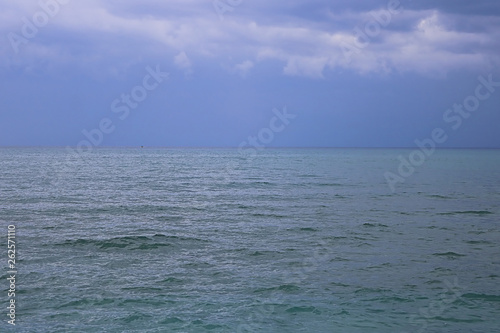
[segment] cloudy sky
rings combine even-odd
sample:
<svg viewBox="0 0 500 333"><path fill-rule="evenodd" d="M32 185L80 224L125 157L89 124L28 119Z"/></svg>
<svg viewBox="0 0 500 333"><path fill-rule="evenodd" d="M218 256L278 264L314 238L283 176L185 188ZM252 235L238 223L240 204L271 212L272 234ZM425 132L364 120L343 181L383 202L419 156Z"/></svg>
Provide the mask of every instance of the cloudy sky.
<svg viewBox="0 0 500 333"><path fill-rule="evenodd" d="M237 146L252 136L267 146L414 147L416 139L431 138L433 129L442 128L448 136L442 147L500 147L500 82L500 53L500 2L496 0L278 0L58 0L22 1L0 0L0 145L76 145L84 139L103 146Z"/></svg>

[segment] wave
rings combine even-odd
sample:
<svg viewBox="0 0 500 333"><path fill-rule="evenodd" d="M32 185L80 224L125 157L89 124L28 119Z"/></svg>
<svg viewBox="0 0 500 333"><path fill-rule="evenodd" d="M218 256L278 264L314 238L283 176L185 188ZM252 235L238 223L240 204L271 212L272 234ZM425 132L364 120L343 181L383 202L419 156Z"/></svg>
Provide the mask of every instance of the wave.
<svg viewBox="0 0 500 333"><path fill-rule="evenodd" d="M276 287L264 288L257 289L253 292L255 293L270 292L276 291L287 292L296 292L300 290L301 289L299 286L292 284L285 284Z"/></svg>
<svg viewBox="0 0 500 333"><path fill-rule="evenodd" d="M157 249L157 248L173 246L179 243L208 242L204 240L196 238L173 236L168 236L161 234L156 234L152 236L125 236L106 239L83 239L67 240L63 243L54 244L58 246L74 247L93 246L102 249L108 249L117 248L122 249L129 248L133 250L144 250Z"/></svg>
<svg viewBox="0 0 500 333"><path fill-rule="evenodd" d="M305 231L314 232L319 231L318 229L309 227L305 227L298 229L301 231Z"/></svg>
<svg viewBox="0 0 500 333"><path fill-rule="evenodd" d="M175 317L168 317L159 322L159 324L173 324L184 323L184 321L179 318Z"/></svg>
<svg viewBox="0 0 500 333"><path fill-rule="evenodd" d="M472 240L470 241L466 241L467 244L492 244L492 242L491 241L481 240Z"/></svg>
<svg viewBox="0 0 500 333"><path fill-rule="evenodd" d="M449 196L441 195L433 194L435 195L427 195L425 196L429 198L440 199L454 199L454 198Z"/></svg>
<svg viewBox="0 0 500 333"><path fill-rule="evenodd" d="M388 226L384 224L380 223L370 223L368 222L363 224L364 227L377 227L388 228Z"/></svg>
<svg viewBox="0 0 500 333"><path fill-rule="evenodd" d="M468 293L464 294L463 293L462 297L473 300L477 300L491 302L500 302L500 295L490 294L489 294Z"/></svg>
<svg viewBox="0 0 500 333"><path fill-rule="evenodd" d="M450 252L439 253L435 253L432 255L437 256L443 256L451 258L463 257L467 255L461 254L454 252L448 251Z"/></svg>
<svg viewBox="0 0 500 333"><path fill-rule="evenodd" d="M456 211L440 213L437 213L437 215L460 215L464 214L473 215L487 215L494 214L494 213L489 211L483 210L470 210L468 211Z"/></svg>
<svg viewBox="0 0 500 333"><path fill-rule="evenodd" d="M287 313L308 313L321 314L321 310L320 312L316 307L312 306L295 306L287 309L286 310Z"/></svg>

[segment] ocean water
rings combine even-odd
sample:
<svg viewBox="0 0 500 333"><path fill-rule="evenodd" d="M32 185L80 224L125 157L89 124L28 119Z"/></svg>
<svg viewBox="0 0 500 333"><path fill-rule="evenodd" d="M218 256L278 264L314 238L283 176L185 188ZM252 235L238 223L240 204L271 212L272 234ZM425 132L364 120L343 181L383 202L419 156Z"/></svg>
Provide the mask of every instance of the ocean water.
<svg viewBox="0 0 500 333"><path fill-rule="evenodd" d="M98 148L83 157L68 154L64 148L0 148L0 228L3 252L0 268L1 332L412 332L500 332L500 150L438 150L392 193L383 173L398 170L398 155L407 156L412 150L382 149L266 149L251 157L240 154L237 149L204 149ZM16 327L8 323L7 225L16 226Z"/></svg>

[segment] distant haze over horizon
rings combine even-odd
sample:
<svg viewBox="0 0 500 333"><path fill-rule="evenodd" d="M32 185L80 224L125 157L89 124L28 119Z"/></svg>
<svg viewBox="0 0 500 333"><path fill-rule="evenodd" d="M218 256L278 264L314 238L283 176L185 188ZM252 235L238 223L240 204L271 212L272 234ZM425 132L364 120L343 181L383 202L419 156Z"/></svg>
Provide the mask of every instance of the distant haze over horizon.
<svg viewBox="0 0 500 333"><path fill-rule="evenodd" d="M80 1L52 0L13 2L0 0L0 126L0 146L69 146L87 150L99 147L231 148L413 148L421 146L440 148L500 148L500 2L495 0L464 1L293 0L284 2L255 1L157 0L110 2L99 0Z"/></svg>

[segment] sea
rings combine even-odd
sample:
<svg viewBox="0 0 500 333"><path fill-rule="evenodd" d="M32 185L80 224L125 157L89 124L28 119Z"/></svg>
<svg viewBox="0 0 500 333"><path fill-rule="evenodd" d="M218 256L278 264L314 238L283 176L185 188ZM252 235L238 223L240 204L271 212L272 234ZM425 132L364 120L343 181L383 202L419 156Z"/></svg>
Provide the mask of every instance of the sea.
<svg viewBox="0 0 500 333"><path fill-rule="evenodd" d="M416 155L414 149L269 148L244 152L235 148L100 148L79 152L63 148L0 148L0 250L0 332L280 332L500 332L500 150L474 149L438 149ZM398 182L391 187L386 176L390 173Z"/></svg>

